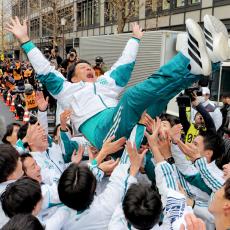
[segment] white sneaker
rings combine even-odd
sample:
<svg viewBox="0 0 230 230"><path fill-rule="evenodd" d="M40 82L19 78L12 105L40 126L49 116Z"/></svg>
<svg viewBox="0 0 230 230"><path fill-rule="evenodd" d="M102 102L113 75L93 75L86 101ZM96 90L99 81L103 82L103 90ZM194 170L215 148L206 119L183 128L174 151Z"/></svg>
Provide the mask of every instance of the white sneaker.
<svg viewBox="0 0 230 230"><path fill-rule="evenodd" d="M191 19L187 19L186 21L187 35L187 41L184 45L183 49L181 51L183 55L190 59L191 73L196 75L200 75L209 76L211 72L211 62L208 55L205 43L205 40L203 32L201 28L195 21Z"/></svg>
<svg viewBox="0 0 230 230"><path fill-rule="evenodd" d="M220 20L213 16L209 15L205 15L204 18L204 33L206 41L207 50L211 60L214 63L227 60L229 56L228 36L228 32L225 26Z"/></svg>
<svg viewBox="0 0 230 230"><path fill-rule="evenodd" d="M182 32L177 34L176 47L176 51L179 52L183 49L185 44L187 43L188 37L187 33L186 32Z"/></svg>

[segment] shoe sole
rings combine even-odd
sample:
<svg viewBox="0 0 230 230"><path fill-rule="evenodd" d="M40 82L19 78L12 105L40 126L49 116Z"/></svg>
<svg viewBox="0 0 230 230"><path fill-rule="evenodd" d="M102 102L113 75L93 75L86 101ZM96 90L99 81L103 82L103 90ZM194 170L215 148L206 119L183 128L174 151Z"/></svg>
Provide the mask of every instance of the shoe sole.
<svg viewBox="0 0 230 230"><path fill-rule="evenodd" d="M228 34L226 37L227 31L227 30L224 24L219 20L217 18L210 15L205 15L204 18L204 26L206 30L211 33L212 41L212 47L210 47L210 44L208 40L206 39L207 50L210 57L213 63L218 63L216 62L224 61L227 59L228 59L229 54L228 41Z"/></svg>
<svg viewBox="0 0 230 230"><path fill-rule="evenodd" d="M191 19L187 19L186 22L186 26L189 32L196 40L198 42L200 55L200 60L202 64L202 69L201 67L202 73L205 77L206 76L210 75L211 71L211 64L207 51L205 43L205 38L203 32L201 28L196 22Z"/></svg>
<svg viewBox="0 0 230 230"><path fill-rule="evenodd" d="M204 18L204 25L206 29L207 29L213 34L217 34L221 32L222 32L224 36L228 37L228 33L225 25L219 20L215 17L210 15L205 15ZM207 25L207 28L206 27Z"/></svg>

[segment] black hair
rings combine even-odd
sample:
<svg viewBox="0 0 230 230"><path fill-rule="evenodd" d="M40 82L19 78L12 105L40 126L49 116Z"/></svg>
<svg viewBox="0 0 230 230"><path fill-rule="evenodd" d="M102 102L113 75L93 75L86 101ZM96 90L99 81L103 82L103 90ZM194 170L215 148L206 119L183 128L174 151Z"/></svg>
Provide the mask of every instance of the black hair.
<svg viewBox="0 0 230 230"><path fill-rule="evenodd" d="M32 125L36 123L38 121L36 117L32 116L31 115L29 122L21 126L19 130L17 135L18 139L22 139L21 140L26 136L29 125L29 124L33 124Z"/></svg>
<svg viewBox="0 0 230 230"><path fill-rule="evenodd" d="M225 183L224 187L224 191L225 189L224 197L229 200L230 200L230 179L229 177Z"/></svg>
<svg viewBox="0 0 230 230"><path fill-rule="evenodd" d="M26 170L26 169L24 165L24 161L28 158L33 158L31 154L27 153L24 153L20 155L20 157L22 164L22 168L25 174Z"/></svg>
<svg viewBox="0 0 230 230"><path fill-rule="evenodd" d="M224 98L230 97L230 93L229 92L225 92L220 96Z"/></svg>
<svg viewBox="0 0 230 230"><path fill-rule="evenodd" d="M223 165L230 163L230 139L223 139L224 145L224 150L225 150L222 155L218 158L216 160L216 164L218 168L222 170L223 169Z"/></svg>
<svg viewBox="0 0 230 230"><path fill-rule="evenodd" d="M23 177L12 183L8 185L5 191L1 196L2 208L6 215L11 218L12 217L17 214L21 213L22 214L31 214L37 204L42 198L41 186L40 185L37 181L31 178L27 177Z"/></svg>
<svg viewBox="0 0 230 230"><path fill-rule="evenodd" d="M11 136L13 132L14 128L14 126L22 127L21 126L21 125L17 123L12 123L8 125L6 129L6 133L4 135L2 139L2 142L6 144L11 144L7 139L7 137Z"/></svg>
<svg viewBox="0 0 230 230"><path fill-rule="evenodd" d="M129 224L130 224L134 227L140 230L148 230L150 229L159 222L163 209L161 199L159 193L153 189L150 185L136 184L132 184L129 188L124 198L122 205L124 213L125 216Z"/></svg>
<svg viewBox="0 0 230 230"><path fill-rule="evenodd" d="M55 137L57 134L58 129L61 125L62 124L58 124L54 129L53 136ZM73 129L71 125L67 124L66 124L71 134L72 136L73 134Z"/></svg>
<svg viewBox="0 0 230 230"><path fill-rule="evenodd" d="M222 169L221 160L220 160L223 156L225 153L225 147L224 142L222 137L216 133L209 131L211 132L203 132L201 131L199 135L203 137L204 149L205 150L212 150L213 152L213 154L211 158L211 161L216 161L216 165L221 169Z"/></svg>
<svg viewBox="0 0 230 230"><path fill-rule="evenodd" d="M179 118L175 116L168 114L163 113L160 117L161 121L168 121L170 124L172 128L173 126L180 123Z"/></svg>
<svg viewBox="0 0 230 230"><path fill-rule="evenodd" d="M7 179L15 170L17 166L18 162L19 155L16 149L12 146L8 144L0 144L0 183L7 181Z"/></svg>
<svg viewBox="0 0 230 230"><path fill-rule="evenodd" d="M3 230L43 230L45 229L36 217L30 214L18 214L14 216L0 229Z"/></svg>
<svg viewBox="0 0 230 230"><path fill-rule="evenodd" d="M71 48L69 51L69 53L74 52L76 55L77 53L77 52L75 48Z"/></svg>
<svg viewBox="0 0 230 230"><path fill-rule="evenodd" d="M79 211L83 211L89 207L92 202L93 201L96 187L96 178L87 166L83 165L71 164L63 173L59 181L58 187L58 191L61 202L65 204L67 206L75 210Z"/></svg>
<svg viewBox="0 0 230 230"><path fill-rule="evenodd" d="M68 71L67 74L67 80L71 82L71 80L75 73L75 69L78 64L85 63L91 66L91 64L87 61L82 59L80 60L79 60L70 66Z"/></svg>

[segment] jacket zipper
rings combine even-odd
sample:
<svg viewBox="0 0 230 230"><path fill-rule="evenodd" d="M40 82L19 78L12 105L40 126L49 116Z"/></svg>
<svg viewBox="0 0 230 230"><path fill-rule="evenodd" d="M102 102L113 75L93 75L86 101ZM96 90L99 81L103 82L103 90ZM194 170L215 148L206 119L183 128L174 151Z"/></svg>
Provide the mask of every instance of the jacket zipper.
<svg viewBox="0 0 230 230"><path fill-rule="evenodd" d="M108 107L103 100L99 94L98 96L96 92L96 86L94 82L94 91L95 95L96 95L99 97L103 105L107 108L108 108Z"/></svg>
<svg viewBox="0 0 230 230"><path fill-rule="evenodd" d="M62 171L50 157L48 151L46 151L47 153L47 155L50 160L56 167L61 173L62 175Z"/></svg>

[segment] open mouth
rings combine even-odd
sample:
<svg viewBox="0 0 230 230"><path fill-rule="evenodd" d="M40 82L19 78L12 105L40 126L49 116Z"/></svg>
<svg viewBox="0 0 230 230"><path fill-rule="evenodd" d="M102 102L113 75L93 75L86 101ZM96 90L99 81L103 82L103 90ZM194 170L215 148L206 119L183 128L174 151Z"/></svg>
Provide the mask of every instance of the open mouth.
<svg viewBox="0 0 230 230"><path fill-rule="evenodd" d="M87 74L87 78L89 79L93 79L94 77L92 73L88 73L90 74Z"/></svg>

